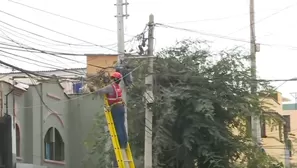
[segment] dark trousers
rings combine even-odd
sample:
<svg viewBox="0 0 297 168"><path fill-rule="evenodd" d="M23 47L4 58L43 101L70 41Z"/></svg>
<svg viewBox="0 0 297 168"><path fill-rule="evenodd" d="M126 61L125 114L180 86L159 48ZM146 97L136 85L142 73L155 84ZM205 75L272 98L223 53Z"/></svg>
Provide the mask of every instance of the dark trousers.
<svg viewBox="0 0 297 168"><path fill-rule="evenodd" d="M120 104L117 104L111 107L111 111L114 123L118 138L119 142L120 148L124 149L127 148L127 144L128 140L125 125L125 110L124 105ZM115 162L114 164L116 168L117 166L117 162L115 158Z"/></svg>

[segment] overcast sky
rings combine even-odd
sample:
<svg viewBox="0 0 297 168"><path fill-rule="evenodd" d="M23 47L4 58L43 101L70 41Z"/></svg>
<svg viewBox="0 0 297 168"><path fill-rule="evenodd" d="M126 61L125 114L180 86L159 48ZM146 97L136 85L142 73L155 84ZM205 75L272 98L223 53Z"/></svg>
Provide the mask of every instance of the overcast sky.
<svg viewBox="0 0 297 168"><path fill-rule="evenodd" d="M116 12L115 1L109 0L52 0L48 1L34 0L14 0L17 2L50 12L88 23L95 26L86 25L48 14L14 3L8 0L0 0L0 42L16 46L28 46L44 50L72 53L116 53L116 43L117 39L116 28ZM155 22L167 24L197 31L194 33L168 28L156 27L156 50L171 45L177 40L185 38L198 38L213 41L213 49L231 48L235 45L240 45L249 49L249 44L245 41L249 41L249 0L186 0L182 1L176 0L128 0L129 4L128 9L129 18L125 22L125 40L129 40L133 36L142 32L151 13L155 15ZM297 22L295 18L297 14L297 0L255 0L256 30L257 42L262 43L261 50L257 55L258 76L265 79L285 79L297 77L297 32ZM10 50L4 50L24 57L45 62L61 68L82 67L86 66L84 57L66 56L69 60L42 54L35 54ZM29 70L41 70L46 68L30 64L35 62L5 53L1 53L0 59ZM293 99L289 93L297 91L297 82L287 82L278 89L287 97ZM63 34L74 37L70 38L25 22L3 13L4 12ZM136 42L127 43L126 49L135 48ZM33 32L50 39L34 36ZM283 82L274 82L275 87L279 86ZM101 44L110 49L102 49ZM23 29L31 33L25 32L19 29Z"/></svg>

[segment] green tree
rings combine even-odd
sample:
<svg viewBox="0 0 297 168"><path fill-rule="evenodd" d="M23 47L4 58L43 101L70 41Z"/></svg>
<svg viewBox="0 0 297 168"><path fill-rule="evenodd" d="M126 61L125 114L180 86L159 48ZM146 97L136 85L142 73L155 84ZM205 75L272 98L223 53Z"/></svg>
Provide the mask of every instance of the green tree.
<svg viewBox="0 0 297 168"><path fill-rule="evenodd" d="M254 95L250 94L250 86L253 81L250 75L250 70L246 54L238 49L234 49L217 53L210 52L210 48L205 42L188 40L183 40L185 41L177 42L176 46L165 49L157 54L158 58L155 61L155 96L156 101L153 107L154 117L153 139L154 143L154 163L155 167L171 167L180 168L184 167L191 168L197 167L201 168L212 167L234 167L236 163L241 161L246 164L245 158L251 160L260 167L271 167L275 162L273 159L265 155L260 157L260 153L255 151L257 148L250 145L251 140L246 134L246 117L254 113L259 114L262 110L258 95ZM134 87L140 98L144 90L143 78L138 74L146 74L142 72L135 75L138 79L134 84L139 87ZM268 91L270 88L266 82L259 82L259 89ZM131 95L131 101L138 105L139 100L134 99ZM238 135L233 134L236 127L239 131ZM137 140L143 142L143 136ZM262 162L256 160L261 157ZM128 113L136 113L136 111L131 111Z"/></svg>
<svg viewBox="0 0 297 168"><path fill-rule="evenodd" d="M250 71L247 54L237 48L216 53L212 52L206 42L191 40L178 41L175 46L163 50L157 54L158 58L155 61L154 68L155 88L154 92L155 96L155 102L152 108L154 114L153 131L154 167L159 168L219 168L238 167L243 166L253 168L257 167L266 168L270 168L279 163L274 159L265 154L256 146L252 145L250 137L246 133L246 117L253 113L260 114L263 110L258 95L254 95L250 94L250 87L253 81L250 75ZM147 70L147 62L134 60L128 64L135 67L143 63L142 67L133 72L134 84L129 90L128 95L128 111L129 137L134 157L137 163L137 167L143 167L144 139L145 126L144 111L144 99L143 95L145 90L144 78ZM259 82L259 89L268 93L270 88L267 82ZM103 158L102 153L97 153L93 155L101 155ZM246 165L248 159L251 164ZM99 128L103 126L98 124ZM98 143L102 144L103 140ZM95 148L99 151L99 147Z"/></svg>

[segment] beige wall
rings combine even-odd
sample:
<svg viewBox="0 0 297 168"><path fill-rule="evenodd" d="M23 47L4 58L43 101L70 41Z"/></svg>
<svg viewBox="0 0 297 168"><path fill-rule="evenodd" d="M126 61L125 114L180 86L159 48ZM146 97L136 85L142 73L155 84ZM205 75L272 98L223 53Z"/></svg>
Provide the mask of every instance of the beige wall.
<svg viewBox="0 0 297 168"><path fill-rule="evenodd" d="M278 159L278 160L283 162L284 160L284 152L285 146L283 142L281 142L280 138L279 129L278 125L273 125L267 124L267 120L266 123L266 138L263 137L262 140L262 144L266 152L270 155ZM280 114L282 113L282 99L280 94L277 94L279 95L273 98L269 97L263 99L263 105L268 108L267 111L268 112L276 112ZM283 133L282 135L282 141L283 139Z"/></svg>
<svg viewBox="0 0 297 168"><path fill-rule="evenodd" d="M291 132L289 133L289 137L291 140L293 144L293 155L291 159L292 164L293 163L297 163L297 122L295 121L294 121L297 117L297 110L283 110L282 113L282 115L290 115Z"/></svg>
<svg viewBox="0 0 297 168"><path fill-rule="evenodd" d="M87 74L90 75L95 74L100 68L94 66L105 67L103 68L110 67L112 68L108 68L107 71L112 72L114 71L114 66L117 61L117 55L109 55L100 54L96 55L87 55Z"/></svg>
<svg viewBox="0 0 297 168"><path fill-rule="evenodd" d="M266 123L266 132L267 138L262 138L263 145L265 149L265 151L279 160L283 162L285 158L284 154L285 146L283 142L280 142L279 133L279 127L277 126L270 126ZM291 131L289 134L289 138L292 140L293 144L293 148L296 148L297 144L297 140L295 135L297 132L297 122L294 122L294 120L297 116L297 111L295 110L283 110L283 100L286 100L282 97L281 93L279 93L273 98L268 98L264 99L264 104L270 108L270 111L279 113L281 115L290 115L290 123ZM297 154L295 155L293 151L293 155L291 158L291 163L297 163ZM283 129L281 133L283 139Z"/></svg>
<svg viewBox="0 0 297 168"><path fill-rule="evenodd" d="M285 157L284 156L285 151L285 146L283 142L281 142L280 138L279 129L278 125L274 125L268 124L266 121L266 137L262 137L262 144L267 154L274 157L279 160L279 161L284 162ZM263 96L266 97L262 99L263 103L263 106L267 107L266 108L265 112L276 112L280 114L280 115L287 114L283 112L282 107L282 99L283 101L281 94L279 94L272 97ZM238 131L234 130L234 134L238 134ZM283 131L281 132L282 138L283 141Z"/></svg>

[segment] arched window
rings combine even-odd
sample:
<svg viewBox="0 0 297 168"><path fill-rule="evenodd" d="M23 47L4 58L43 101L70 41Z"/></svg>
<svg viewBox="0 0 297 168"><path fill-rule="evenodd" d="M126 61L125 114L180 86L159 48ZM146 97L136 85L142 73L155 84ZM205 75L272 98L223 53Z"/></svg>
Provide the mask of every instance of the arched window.
<svg viewBox="0 0 297 168"><path fill-rule="evenodd" d="M20 130L18 124L16 124L16 153L17 157L20 157L21 156L20 151L20 141L21 143L20 138Z"/></svg>
<svg viewBox="0 0 297 168"><path fill-rule="evenodd" d="M64 142L58 130L52 127L47 131L47 132L45 136L44 143L44 148L45 154L44 152L45 159L50 160L60 161L64 161Z"/></svg>

